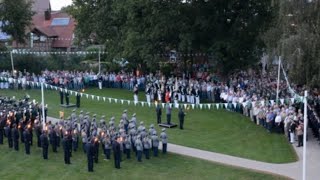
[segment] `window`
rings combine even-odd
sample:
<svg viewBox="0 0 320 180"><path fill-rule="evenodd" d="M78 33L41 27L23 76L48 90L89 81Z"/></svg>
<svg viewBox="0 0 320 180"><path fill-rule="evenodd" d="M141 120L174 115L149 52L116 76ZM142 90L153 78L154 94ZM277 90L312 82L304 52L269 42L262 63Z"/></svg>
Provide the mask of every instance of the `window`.
<svg viewBox="0 0 320 180"><path fill-rule="evenodd" d="M70 18L54 18L52 21L51 26L67 26L69 24L70 20Z"/></svg>

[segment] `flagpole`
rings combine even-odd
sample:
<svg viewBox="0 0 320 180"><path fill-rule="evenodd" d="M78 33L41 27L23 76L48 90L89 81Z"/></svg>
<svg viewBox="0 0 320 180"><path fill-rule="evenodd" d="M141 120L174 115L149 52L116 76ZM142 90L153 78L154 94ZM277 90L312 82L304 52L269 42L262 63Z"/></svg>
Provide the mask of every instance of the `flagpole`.
<svg viewBox="0 0 320 180"><path fill-rule="evenodd" d="M280 73L281 61L281 56L279 56L278 67L278 74L277 85L276 100L276 104L278 104L279 92L280 77Z"/></svg>
<svg viewBox="0 0 320 180"><path fill-rule="evenodd" d="M14 75L14 69L13 56L12 51L10 51L11 64L12 68L12 75Z"/></svg>
<svg viewBox="0 0 320 180"><path fill-rule="evenodd" d="M42 103L42 116L43 130L45 130L45 112L44 105L45 107L44 102L44 93L43 82L41 82L41 89Z"/></svg>
<svg viewBox="0 0 320 180"><path fill-rule="evenodd" d="M98 60L99 62L99 70L98 74L100 75L101 69L101 61L100 63L101 59L101 52L99 48Z"/></svg>
<svg viewBox="0 0 320 180"><path fill-rule="evenodd" d="M308 127L307 122L308 124L307 117L307 93L308 95L307 91L305 91L304 96L304 125L303 123L304 128L303 133L303 180L306 180L306 156L307 146L306 142L307 136L307 125Z"/></svg>

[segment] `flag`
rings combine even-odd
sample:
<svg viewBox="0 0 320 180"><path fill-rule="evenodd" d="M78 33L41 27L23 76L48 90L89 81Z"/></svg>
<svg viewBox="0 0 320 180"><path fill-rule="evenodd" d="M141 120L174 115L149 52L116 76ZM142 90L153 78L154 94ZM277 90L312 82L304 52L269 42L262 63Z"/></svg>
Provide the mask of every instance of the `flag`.
<svg viewBox="0 0 320 180"><path fill-rule="evenodd" d="M211 110L211 104L207 104L209 110L210 108Z"/></svg>
<svg viewBox="0 0 320 180"><path fill-rule="evenodd" d="M219 108L219 104L217 102L216 107L218 110Z"/></svg>

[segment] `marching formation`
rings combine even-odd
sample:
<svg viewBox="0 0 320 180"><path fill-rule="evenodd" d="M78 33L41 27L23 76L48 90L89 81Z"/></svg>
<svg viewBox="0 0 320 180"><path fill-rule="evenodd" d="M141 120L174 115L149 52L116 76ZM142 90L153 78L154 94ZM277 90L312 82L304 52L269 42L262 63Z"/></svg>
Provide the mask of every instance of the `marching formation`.
<svg viewBox="0 0 320 180"><path fill-rule="evenodd" d="M142 121L138 122L135 112L132 117L128 117L127 110L124 110L119 122L117 123L115 117L111 117L108 123L103 115L99 120L95 114L90 115L90 113L81 111L77 115L75 108L68 119L57 122L53 122L49 121L44 123L40 120L41 114L40 107L35 101L30 102L28 97L19 101L5 97L0 99L1 112L0 115L0 144L4 144L4 138L7 138L9 148L19 151L19 145L24 144L25 153L29 156L31 152L30 148L33 144L35 138L37 147L42 148L42 153L43 159L47 160L48 156L49 144L53 153L57 153L60 146L62 146L65 164L71 164L72 151L77 152L81 143L82 145L82 151L86 154L88 163L88 171L93 173L93 165L99 161L99 150L100 148L105 156L105 160L110 160L113 153L115 168L120 168L120 163L123 158L130 159L133 153L136 157L139 163L145 155L145 159L150 159L151 155L157 158L159 145L162 144L162 153L166 155L167 149L168 137L166 133L166 129L162 129L162 133L157 131L152 123L148 128ZM33 139L34 133L36 137Z"/></svg>

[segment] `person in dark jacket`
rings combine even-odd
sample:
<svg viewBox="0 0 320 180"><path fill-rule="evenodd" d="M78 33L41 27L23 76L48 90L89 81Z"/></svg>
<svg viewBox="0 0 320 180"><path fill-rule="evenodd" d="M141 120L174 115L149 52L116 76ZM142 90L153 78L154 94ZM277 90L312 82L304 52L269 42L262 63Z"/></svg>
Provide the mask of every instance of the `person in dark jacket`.
<svg viewBox="0 0 320 180"><path fill-rule="evenodd" d="M48 157L48 152L49 142L47 134L47 131L43 131L41 136L40 137L41 144L43 155L43 159L46 159L47 161Z"/></svg>

